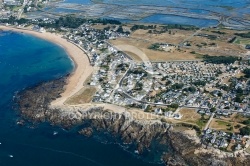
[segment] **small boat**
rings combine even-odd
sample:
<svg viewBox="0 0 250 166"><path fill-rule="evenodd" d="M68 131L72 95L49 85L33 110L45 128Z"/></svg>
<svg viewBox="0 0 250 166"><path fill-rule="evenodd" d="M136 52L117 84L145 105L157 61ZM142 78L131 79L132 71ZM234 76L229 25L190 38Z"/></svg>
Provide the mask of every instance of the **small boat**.
<svg viewBox="0 0 250 166"><path fill-rule="evenodd" d="M11 158L15 157L13 155L9 155L10 159Z"/></svg>
<svg viewBox="0 0 250 166"><path fill-rule="evenodd" d="M135 154L139 154L139 151L137 150L134 151Z"/></svg>
<svg viewBox="0 0 250 166"><path fill-rule="evenodd" d="M59 132L55 131L54 130L53 135L57 135L58 133Z"/></svg>

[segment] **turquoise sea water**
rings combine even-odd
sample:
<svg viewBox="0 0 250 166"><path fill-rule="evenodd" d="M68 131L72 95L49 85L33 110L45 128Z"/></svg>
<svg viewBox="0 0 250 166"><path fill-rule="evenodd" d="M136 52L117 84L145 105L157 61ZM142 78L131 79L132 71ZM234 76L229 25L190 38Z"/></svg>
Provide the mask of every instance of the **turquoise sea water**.
<svg viewBox="0 0 250 166"><path fill-rule="evenodd" d="M105 144L100 142L105 141L92 138L86 138L77 134L74 130L70 131L66 131L58 127L53 127L46 123L34 126L28 124L24 126L19 126L15 123L19 117L18 112L13 110L13 95L24 88L34 85L40 82L57 78L66 75L74 69L71 61L61 47L52 43L34 37L26 34L9 32L0 32L0 144L0 166L80 166L142 166L151 166L155 164L146 163L136 157L125 151L120 146L111 143ZM58 131L58 135L54 136L53 132Z"/></svg>

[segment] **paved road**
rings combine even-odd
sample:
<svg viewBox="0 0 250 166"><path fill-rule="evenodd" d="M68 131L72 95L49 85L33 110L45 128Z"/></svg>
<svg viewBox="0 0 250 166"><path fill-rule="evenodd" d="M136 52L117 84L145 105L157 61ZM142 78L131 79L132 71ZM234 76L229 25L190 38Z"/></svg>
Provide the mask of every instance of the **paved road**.
<svg viewBox="0 0 250 166"><path fill-rule="evenodd" d="M113 90L108 100L109 102L111 99L111 98L115 97L113 96L117 89L119 89L125 77L130 70L132 65L131 62L129 66L129 67L122 77L119 81L116 86Z"/></svg>

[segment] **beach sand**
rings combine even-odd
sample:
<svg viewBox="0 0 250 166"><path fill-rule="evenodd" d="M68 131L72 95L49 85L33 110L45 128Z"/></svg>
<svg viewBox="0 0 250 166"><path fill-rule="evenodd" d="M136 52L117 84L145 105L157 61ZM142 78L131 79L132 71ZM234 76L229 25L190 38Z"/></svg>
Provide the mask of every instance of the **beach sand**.
<svg viewBox="0 0 250 166"><path fill-rule="evenodd" d="M18 32L20 32L32 35L49 41L59 45L64 48L67 53L74 62L75 66L74 70L71 74L67 81L67 85L65 85L65 89L64 93L61 94L61 97L52 102L51 105L53 107L58 106L62 106L67 99L72 96L76 93L83 88L83 85L87 78L91 75L93 71L93 67L91 66L87 56L82 50L75 45L69 42L65 39L63 39L61 35L47 32L42 33L33 31L28 29L13 28L13 27L0 26L0 29L5 30L10 30Z"/></svg>

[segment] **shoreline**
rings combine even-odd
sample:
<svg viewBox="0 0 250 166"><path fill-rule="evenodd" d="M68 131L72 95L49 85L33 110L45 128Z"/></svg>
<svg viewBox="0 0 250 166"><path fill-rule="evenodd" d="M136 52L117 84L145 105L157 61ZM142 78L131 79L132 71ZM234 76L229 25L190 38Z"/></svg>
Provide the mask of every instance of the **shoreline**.
<svg viewBox="0 0 250 166"><path fill-rule="evenodd" d="M69 108L64 103L65 101L84 87L83 84L92 72L88 72L94 69L89 63L88 56L80 48L63 38L59 35L46 32L47 33L41 33L26 29L18 29L10 27L3 28L0 25L0 29L19 32L32 35L49 41L63 47L75 64L74 70L67 79L66 84L65 81L55 80L44 83L34 88L26 90L20 97L21 113L26 118L38 122L47 121L54 125L62 126L66 129L76 125L83 124L88 126L80 129L78 133L86 136L90 136L96 132L104 131L105 132L114 133L119 138L121 137L123 142L127 144L131 143L136 144L136 152L142 154L145 149L150 149L155 137L159 140L159 145L171 147L174 153L165 154L165 152L162 153L162 160L170 166L172 161L185 165L191 162L195 165L199 164L205 160L203 164L211 163L211 160L206 160L207 156L211 157L214 163L224 163L229 162L230 159L237 160L234 156L239 155L243 158L248 157L242 152L231 154L225 153L213 148L207 149L202 146L193 130L186 133L177 129L172 126L171 123L165 122L160 119L146 119L145 121L141 121L131 114L127 114L129 110L126 109L122 110L117 106L104 104L102 105L95 104L97 105L88 104L93 107L88 107L88 105L69 105ZM62 97L55 99L60 93ZM99 118L98 117L99 115L105 115ZM27 103L32 106L27 107ZM107 119L106 115L110 115ZM192 157L192 161L188 159ZM134 112L137 110L130 110Z"/></svg>
<svg viewBox="0 0 250 166"><path fill-rule="evenodd" d="M64 87L64 91L61 95L61 97L51 102L51 106L62 106L66 100L72 96L84 87L83 85L87 78L92 74L93 70L93 68L89 62L88 56L78 47L70 42L69 42L61 36L62 35L46 32L41 33L28 29L21 28L2 26L0 24L0 29L6 31L11 31L25 33L53 43L63 48L66 52L70 59L73 63L74 64L74 68L70 75L67 79L67 83Z"/></svg>

